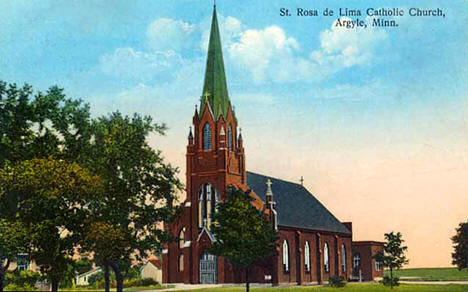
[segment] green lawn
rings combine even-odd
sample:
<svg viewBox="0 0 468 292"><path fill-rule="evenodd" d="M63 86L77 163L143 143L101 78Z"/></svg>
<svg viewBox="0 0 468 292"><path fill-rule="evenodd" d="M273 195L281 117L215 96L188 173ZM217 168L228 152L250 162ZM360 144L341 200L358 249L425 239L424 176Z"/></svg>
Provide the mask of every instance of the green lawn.
<svg viewBox="0 0 468 292"><path fill-rule="evenodd" d="M449 285L430 285L408 284L402 284L392 290L391 289L380 284L362 283L361 284L355 283L351 283L342 288L322 287L315 286L305 287L290 287L268 288L251 288L251 292L265 292L269 291L280 292L343 292L379 292L383 291L402 292L468 292L468 285L455 284ZM240 292L245 291L245 287L231 287L227 288L217 288L194 290L200 292Z"/></svg>
<svg viewBox="0 0 468 292"><path fill-rule="evenodd" d="M124 291L134 291L151 290L157 290L171 288L175 286L173 285L154 285L152 286L148 286L134 287L124 288Z"/></svg>
<svg viewBox="0 0 468 292"><path fill-rule="evenodd" d="M393 272L400 278L405 277L412 277L407 279L404 278L400 280L428 281L468 281L468 270L459 271L455 268L423 268L419 269L404 269ZM388 270L385 272L389 274Z"/></svg>
<svg viewBox="0 0 468 292"><path fill-rule="evenodd" d="M173 285L154 285L150 286L132 287L124 288L124 291L135 291L154 290L158 290L162 289L171 288L175 286ZM87 287L78 287L74 288L62 288L58 290L60 291L104 291L104 289L99 289ZM111 288L111 291L115 291L115 288Z"/></svg>

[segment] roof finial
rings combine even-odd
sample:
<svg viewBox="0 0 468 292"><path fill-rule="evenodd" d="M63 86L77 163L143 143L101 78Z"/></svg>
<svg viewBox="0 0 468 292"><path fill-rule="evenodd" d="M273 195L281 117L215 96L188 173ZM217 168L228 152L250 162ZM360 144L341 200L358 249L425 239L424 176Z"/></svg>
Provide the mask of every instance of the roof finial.
<svg viewBox="0 0 468 292"><path fill-rule="evenodd" d="M302 175L300 180L302 187L303 185L304 179Z"/></svg>

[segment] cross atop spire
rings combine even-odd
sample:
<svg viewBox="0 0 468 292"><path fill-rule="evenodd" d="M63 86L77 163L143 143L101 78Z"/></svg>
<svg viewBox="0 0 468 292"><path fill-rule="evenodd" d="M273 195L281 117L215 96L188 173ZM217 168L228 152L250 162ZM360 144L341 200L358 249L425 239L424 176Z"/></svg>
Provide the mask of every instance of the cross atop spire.
<svg viewBox="0 0 468 292"><path fill-rule="evenodd" d="M216 2L214 2L214 6L212 18L211 29L208 48L206 67L203 90L203 95L201 101L200 113L202 114L207 101L209 103L214 115L214 119L217 120L222 114L225 119L226 117L230 102L228 95L227 85L224 66L221 43L216 11Z"/></svg>
<svg viewBox="0 0 468 292"><path fill-rule="evenodd" d="M270 188L271 188L272 183L270 179L268 179L266 183L267 187Z"/></svg>

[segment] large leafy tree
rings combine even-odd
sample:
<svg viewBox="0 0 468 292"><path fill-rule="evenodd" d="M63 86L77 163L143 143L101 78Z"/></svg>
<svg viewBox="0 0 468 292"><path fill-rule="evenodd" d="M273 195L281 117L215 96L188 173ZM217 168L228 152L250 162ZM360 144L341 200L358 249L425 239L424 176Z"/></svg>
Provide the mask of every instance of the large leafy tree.
<svg viewBox="0 0 468 292"><path fill-rule="evenodd" d="M88 166L103 179L103 193L95 207L90 223L91 231L88 235L82 248L83 251L91 251L95 253L97 261L106 268L110 267L115 273L118 291L123 290L123 281L122 270L128 266L131 259L140 260L153 252L158 252L162 247L162 243L170 238L167 232L162 230L162 222L170 221L178 209L173 204L177 192L182 186L177 176L177 169L164 162L162 155L150 147L147 140L151 133L164 133L165 127L153 123L150 117L142 117L136 114L132 117L124 116L118 112L105 117L98 118L93 125L93 142L91 146L91 154L93 159Z"/></svg>
<svg viewBox="0 0 468 292"><path fill-rule="evenodd" d="M88 106L79 100L74 100L65 96L62 89L54 86L44 93L38 92L34 94L30 85L19 87L15 84L10 84L0 81L0 167L5 175L10 172L12 166L16 168L19 163L36 158L44 158L53 157L70 161L79 161L84 163L91 158L88 154L91 129L91 122ZM34 235L34 232L46 227L41 224L34 226L32 221L24 222L25 217L20 216L21 207L28 191L32 193L37 190L28 190L24 189L22 194L14 193L11 189L5 188L0 195L0 219L5 220L13 229L28 228L28 235ZM20 252L10 243L16 241L13 233L4 233L3 239L5 246L9 246L9 260L1 263L7 263L15 258L13 254ZM29 246L32 240L39 240L35 237L22 237L22 244ZM40 210L42 206L38 205L29 208ZM32 200L29 204L41 202Z"/></svg>
<svg viewBox="0 0 468 292"><path fill-rule="evenodd" d="M237 270L244 269L246 277L246 291L249 291L249 268L256 263L269 257L274 254L277 240L277 235L272 226L263 213L255 208L252 204L252 199L247 193L229 186L226 196L226 200L217 206L217 211L213 217L214 219L212 229L217 240L213 244L210 250L211 253L226 258Z"/></svg>
<svg viewBox="0 0 468 292"><path fill-rule="evenodd" d="M5 274L9 267L11 262L15 260L18 254L27 252L28 245L26 229L21 222L15 221L11 221L4 219L0 219L0 292L2 292L4 288L4 284Z"/></svg>
<svg viewBox="0 0 468 292"><path fill-rule="evenodd" d="M468 269L468 221L459 224L458 228L456 230L456 234L451 238L453 243L454 251L452 254L452 264L456 265L459 270Z"/></svg>
<svg viewBox="0 0 468 292"><path fill-rule="evenodd" d="M400 232L395 233L396 232L385 233L385 241L383 251L378 252L374 257L376 261L379 261L382 265L390 270L390 278L389 282L392 289L396 282L393 276L393 270L398 269L409 262L405 255L406 250L407 252L407 247L403 245L404 241Z"/></svg>
<svg viewBox="0 0 468 292"><path fill-rule="evenodd" d="M88 171L77 164L51 158L26 160L12 166L6 166L0 172L0 197L7 193L17 202L15 215L20 223L26 226L30 245L29 256L40 268L42 273L47 275L52 286L52 291L57 291L59 282L63 277L74 253L74 249L80 241L88 207L90 201L101 193L100 189L99 178L91 175Z"/></svg>

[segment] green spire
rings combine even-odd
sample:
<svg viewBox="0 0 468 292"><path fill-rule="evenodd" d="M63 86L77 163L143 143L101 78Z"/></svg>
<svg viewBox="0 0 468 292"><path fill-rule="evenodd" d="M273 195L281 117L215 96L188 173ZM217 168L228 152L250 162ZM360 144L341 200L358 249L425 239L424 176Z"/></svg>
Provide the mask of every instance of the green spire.
<svg viewBox="0 0 468 292"><path fill-rule="evenodd" d="M201 100L200 114L203 112L206 102L208 102L213 112L214 118L217 120L222 114L225 119L227 114L229 105L230 103L228 95L224 66L221 43L217 19L216 8L215 4L213 12L210 37L209 42L205 75L203 90Z"/></svg>

